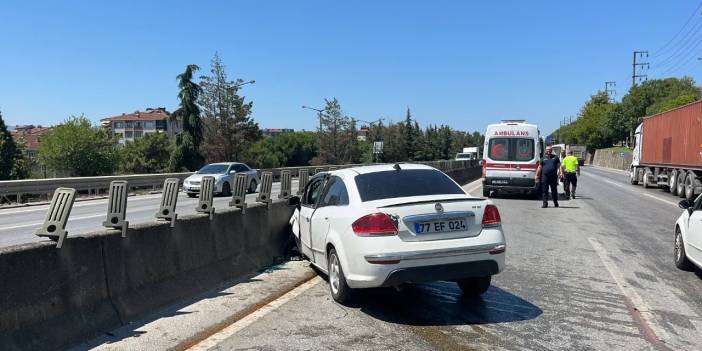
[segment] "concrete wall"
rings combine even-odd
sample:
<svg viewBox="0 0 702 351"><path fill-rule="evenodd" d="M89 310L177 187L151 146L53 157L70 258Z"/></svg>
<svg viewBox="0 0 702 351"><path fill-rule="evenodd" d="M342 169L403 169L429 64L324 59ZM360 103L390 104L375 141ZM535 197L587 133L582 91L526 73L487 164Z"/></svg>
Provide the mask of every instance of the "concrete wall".
<svg viewBox="0 0 702 351"><path fill-rule="evenodd" d="M632 152L622 152L610 150L596 150L592 163L592 165L616 169L625 170L629 170L632 160Z"/></svg>
<svg viewBox="0 0 702 351"><path fill-rule="evenodd" d="M253 205L243 216L239 210L227 209L217 214L212 222L205 216L190 216L179 219L174 229L165 223L147 224L130 228L127 239L114 232L104 232L66 239L62 249L56 249L54 244L45 242L0 249L0 343L2 350L55 349L112 329L157 309L216 286L222 282L270 265L276 257L282 256L290 233L287 222L292 212L284 203L276 203L269 207Z"/></svg>
<svg viewBox="0 0 702 351"><path fill-rule="evenodd" d="M185 216L177 221L175 228L170 228L167 223L153 223L133 226L125 239L115 230L68 238L60 250L51 242L35 243L0 249L0 347L3 351L22 350L48 350L57 349L108 331L175 302L216 287L224 281L239 277L269 265L285 254L287 246L291 245L288 222L293 210L280 201L270 206L253 205L243 214L238 210L230 208L220 210L211 222L206 215ZM465 184L480 177L481 169L477 168L448 172L458 183Z"/></svg>

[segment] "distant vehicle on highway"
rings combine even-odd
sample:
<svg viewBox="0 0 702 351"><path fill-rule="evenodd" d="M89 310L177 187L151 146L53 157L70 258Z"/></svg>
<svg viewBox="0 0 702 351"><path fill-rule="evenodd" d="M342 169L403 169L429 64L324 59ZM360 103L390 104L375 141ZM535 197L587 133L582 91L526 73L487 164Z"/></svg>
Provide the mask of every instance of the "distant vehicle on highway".
<svg viewBox="0 0 702 351"><path fill-rule="evenodd" d="M489 125L486 130L482 164L483 190L483 197L489 197L494 192L527 193L535 195L539 194L539 184L535 181L535 177L538 164L543 154L544 145L538 127L523 120L505 120L500 123Z"/></svg>
<svg viewBox="0 0 702 351"><path fill-rule="evenodd" d="M248 192L251 193L255 192L259 183L258 172L247 165L243 163L234 162L211 163L203 167L194 174L186 178L183 182L183 189L189 197L195 197L199 193L202 177L207 176L215 176L215 194L219 194L227 196L231 194L232 187L234 183L234 175L242 173L247 175Z"/></svg>
<svg viewBox="0 0 702 351"><path fill-rule="evenodd" d="M462 152L457 154L456 155L455 160L460 161L473 160L477 160L479 157L479 148L477 147L464 147Z"/></svg>
<svg viewBox="0 0 702 351"><path fill-rule="evenodd" d="M440 280L456 281L466 295L480 295L490 287L491 276L503 270L506 245L499 212L496 206L488 200L470 196L454 181L441 171L424 165L403 164L357 167L316 174L308 183L302 196L293 198L288 202L297 207L290 221L300 252L310 260L313 265L329 276L331 296L338 302L348 302L354 289L381 287Z"/></svg>
<svg viewBox="0 0 702 351"><path fill-rule="evenodd" d="M702 269L702 194L694 201L686 199L679 202L679 207L685 209L676 222L675 233L674 258L677 267L684 270L691 270L696 266Z"/></svg>
<svg viewBox="0 0 702 351"><path fill-rule="evenodd" d="M630 171L630 184L641 184L645 187L660 187L669 191L674 195L691 200L702 192L702 124L699 119L702 114L702 100L668 111L644 118L642 123L635 130L635 144Z"/></svg>

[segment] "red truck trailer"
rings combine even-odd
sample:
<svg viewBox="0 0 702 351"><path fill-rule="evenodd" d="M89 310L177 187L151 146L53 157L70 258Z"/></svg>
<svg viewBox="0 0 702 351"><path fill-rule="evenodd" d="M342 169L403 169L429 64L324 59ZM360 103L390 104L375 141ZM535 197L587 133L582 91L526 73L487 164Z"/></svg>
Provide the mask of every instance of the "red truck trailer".
<svg viewBox="0 0 702 351"><path fill-rule="evenodd" d="M696 195L702 193L702 137L702 100L669 111L646 117L636 130L635 135L635 144L630 175L631 184L641 184L645 187L660 187L670 191L674 195L690 199L694 199Z"/></svg>

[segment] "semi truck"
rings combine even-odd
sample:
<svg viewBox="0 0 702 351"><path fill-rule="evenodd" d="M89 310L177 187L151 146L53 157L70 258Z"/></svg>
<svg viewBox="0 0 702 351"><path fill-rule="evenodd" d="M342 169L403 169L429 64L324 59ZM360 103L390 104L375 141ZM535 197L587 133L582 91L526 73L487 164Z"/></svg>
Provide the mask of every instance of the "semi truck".
<svg viewBox="0 0 702 351"><path fill-rule="evenodd" d="M635 142L630 170L630 183L634 185L640 184L646 187L660 187L681 198L693 199L702 192L702 184L700 180L702 176L702 101L697 101L669 111L646 117L635 131L634 138Z"/></svg>

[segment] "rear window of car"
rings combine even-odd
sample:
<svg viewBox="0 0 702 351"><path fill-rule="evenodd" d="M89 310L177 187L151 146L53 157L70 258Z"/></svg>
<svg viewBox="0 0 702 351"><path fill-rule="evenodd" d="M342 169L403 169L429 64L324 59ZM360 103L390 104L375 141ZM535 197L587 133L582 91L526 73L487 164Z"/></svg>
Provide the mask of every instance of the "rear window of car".
<svg viewBox="0 0 702 351"><path fill-rule="evenodd" d="M489 142L488 154L491 159L497 161L531 161L534 157L534 140L525 138L492 138Z"/></svg>
<svg viewBox="0 0 702 351"><path fill-rule="evenodd" d="M357 175L355 179L359 194L363 202L384 199L417 196L435 195L456 194L465 194L465 192L445 174L436 170L424 169L410 169L412 170L388 171L376 172Z"/></svg>

